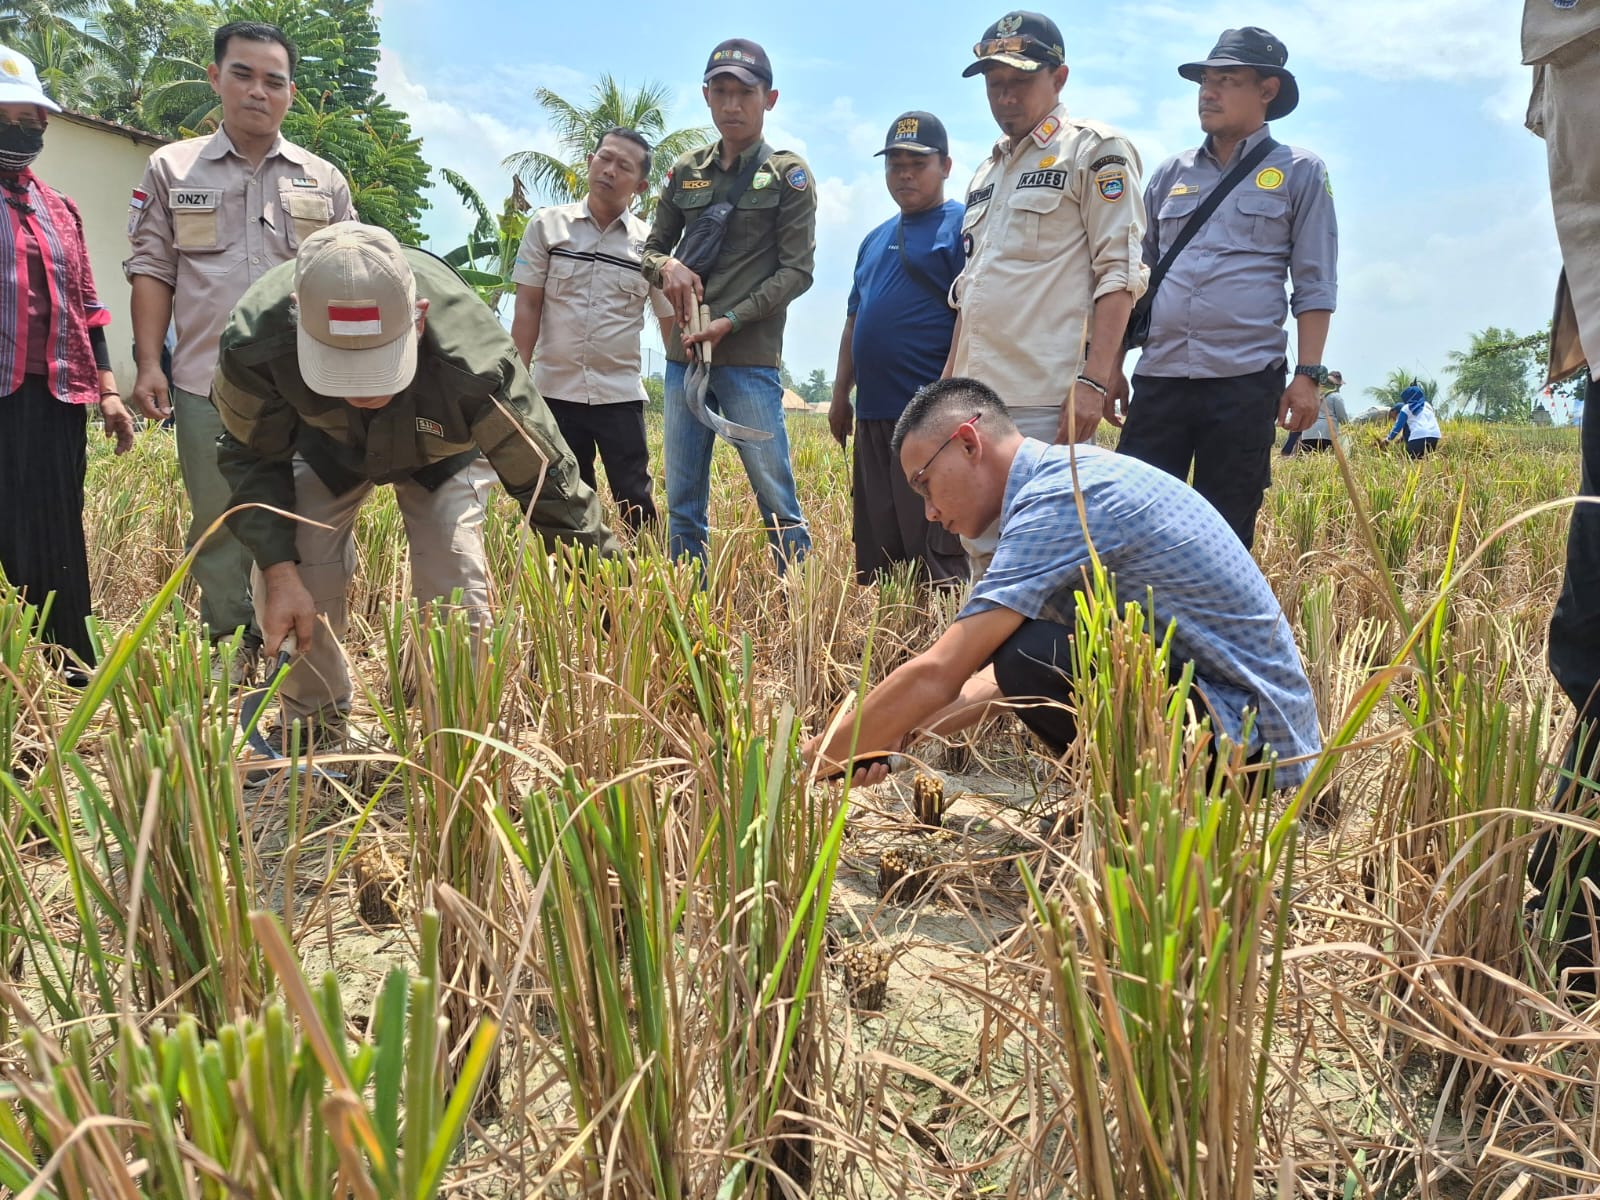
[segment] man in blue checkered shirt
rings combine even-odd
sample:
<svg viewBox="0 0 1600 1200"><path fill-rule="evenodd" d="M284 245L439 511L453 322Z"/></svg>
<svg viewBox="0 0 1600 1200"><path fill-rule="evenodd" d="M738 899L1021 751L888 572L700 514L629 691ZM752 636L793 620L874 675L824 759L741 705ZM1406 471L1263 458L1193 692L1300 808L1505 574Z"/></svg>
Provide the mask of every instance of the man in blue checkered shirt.
<svg viewBox="0 0 1600 1200"><path fill-rule="evenodd" d="M1154 628L1162 632L1174 620L1173 662L1193 661L1197 688L1209 707L1216 730L1238 744L1246 710L1254 712L1250 751L1282 759L1274 778L1279 787L1302 783L1321 744L1314 702L1287 619L1256 563L1215 509L1188 485L1145 463L1089 446L1050 445L1021 436L997 394L974 379L952 378L922 388L897 423L892 445L912 487L923 497L928 518L968 537L1000 519L1000 536L993 562L955 621L931 648L898 668L865 697L856 737L857 759L898 749L916 729L956 730L980 720L992 702L1015 696L1048 701L1015 708L1019 717L1055 753L1063 752L1074 736L1069 678L1075 597L1091 555L1073 491L1073 457L1090 539L1124 602L1153 596ZM851 722L846 721L825 749L819 736L804 747L807 761L821 754L829 767L842 768L849 756ZM882 778L882 764L859 768L858 783Z"/></svg>

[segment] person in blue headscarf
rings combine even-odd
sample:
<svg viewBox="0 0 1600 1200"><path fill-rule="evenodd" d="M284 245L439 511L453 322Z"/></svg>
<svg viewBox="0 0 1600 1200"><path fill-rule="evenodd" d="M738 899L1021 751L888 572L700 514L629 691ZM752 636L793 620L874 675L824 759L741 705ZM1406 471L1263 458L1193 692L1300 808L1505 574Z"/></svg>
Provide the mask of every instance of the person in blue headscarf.
<svg viewBox="0 0 1600 1200"><path fill-rule="evenodd" d="M1437 417L1422 388L1414 380L1401 394L1400 402L1393 408L1397 420L1384 440L1386 444L1405 434L1407 451L1411 458L1419 459L1437 449L1440 438L1440 427Z"/></svg>

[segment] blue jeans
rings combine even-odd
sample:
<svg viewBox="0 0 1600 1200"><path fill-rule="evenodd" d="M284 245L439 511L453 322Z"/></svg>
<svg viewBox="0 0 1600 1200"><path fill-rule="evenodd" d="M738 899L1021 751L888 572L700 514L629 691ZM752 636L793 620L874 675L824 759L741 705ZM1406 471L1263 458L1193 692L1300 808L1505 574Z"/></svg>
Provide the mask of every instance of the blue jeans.
<svg viewBox="0 0 1600 1200"><path fill-rule="evenodd" d="M739 444L737 448L752 487L780 572L810 552L810 538L796 492L782 407L782 391L777 368L712 365L710 405L733 422L772 432L772 440ZM686 554L703 563L707 548L711 456L716 435L690 412L685 392L686 364L668 361L665 376L665 422L663 455L668 511L669 552L674 559Z"/></svg>

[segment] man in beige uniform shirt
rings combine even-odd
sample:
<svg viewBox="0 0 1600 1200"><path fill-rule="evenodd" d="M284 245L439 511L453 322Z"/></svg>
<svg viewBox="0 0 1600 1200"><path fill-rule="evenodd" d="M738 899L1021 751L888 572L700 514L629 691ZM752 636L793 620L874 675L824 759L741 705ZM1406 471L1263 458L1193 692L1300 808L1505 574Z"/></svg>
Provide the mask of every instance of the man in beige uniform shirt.
<svg viewBox="0 0 1600 1200"><path fill-rule="evenodd" d="M959 313L945 376L976 377L1003 395L1022 434L1052 443L1090 439L1103 415L1119 424L1116 405L1128 388L1120 366L1123 334L1134 303L1143 292L1148 275L1140 260L1145 224L1140 158L1130 142L1105 124L1069 116L1059 97L1068 76L1060 30L1051 19L1032 12L1011 12L989 27L963 76L983 74L989 103L1002 135L968 187L962 236L968 262L951 289ZM964 543L980 570L993 554L998 529Z"/></svg>
<svg viewBox="0 0 1600 1200"><path fill-rule="evenodd" d="M295 91L291 78L297 49L276 26L240 21L217 29L208 77L222 107L222 126L214 135L163 146L152 155L142 180L131 196L128 228L132 249L123 267L132 287L132 318L138 374L131 399L152 420L174 415L180 466L193 513L187 539L191 546L228 507L231 490L217 466L216 442L224 428L208 396L217 361L218 339L232 309L249 286L275 265L294 259L302 239L320 227L355 218L348 184L334 165L281 138L280 128ZM191 568L201 593L200 613L215 641L244 629L244 637L230 669L235 684L253 678L261 644L251 598L249 553L225 527L210 534ZM159 361L168 325L176 320L172 396Z"/></svg>
<svg viewBox="0 0 1600 1200"><path fill-rule="evenodd" d="M623 520L633 532L656 519L646 445L640 341L647 295L666 344L673 307L641 274L641 254L650 227L629 208L648 187L652 155L650 144L634 130L617 127L602 134L588 162L588 192L580 202L543 208L528 222L511 277L518 287L511 336L525 365L532 361L533 378L577 461L581 479L596 490L594 459L597 448Z"/></svg>
<svg viewBox="0 0 1600 1200"><path fill-rule="evenodd" d="M1580 496L1600 497L1600 391L1593 383L1600 366L1600 146L1593 133L1600 116L1600 1L1525 0L1522 34L1523 62L1534 66L1534 85L1528 113L1528 126L1546 141L1555 224L1564 266L1550 350L1549 377L1552 382L1582 370L1585 380ZM1563 582L1550 625L1548 654L1551 672L1576 709L1578 721L1557 781L1554 807L1595 819L1596 791L1573 781L1596 779L1600 745L1600 505L1580 504L1572 512ZM1538 893L1533 904L1554 912L1570 907L1573 915L1557 930L1553 914L1545 930L1563 942L1557 965L1585 971L1592 991L1596 930L1589 914L1600 907L1583 883L1600 886L1600 852L1589 839L1560 838L1554 828L1542 837L1530 859L1529 875Z"/></svg>

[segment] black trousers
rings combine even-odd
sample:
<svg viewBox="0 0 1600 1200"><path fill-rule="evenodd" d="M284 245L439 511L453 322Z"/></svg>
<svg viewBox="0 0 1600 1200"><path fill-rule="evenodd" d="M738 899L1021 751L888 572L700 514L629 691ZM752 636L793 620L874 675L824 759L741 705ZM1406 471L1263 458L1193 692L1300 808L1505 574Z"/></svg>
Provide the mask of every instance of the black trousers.
<svg viewBox="0 0 1600 1200"><path fill-rule="evenodd" d="M577 462L581 479L592 489L597 488L594 458L598 449L610 488L626 525L636 533L643 524L655 522L658 514L652 496L642 401L591 405L546 398L546 403Z"/></svg>
<svg viewBox="0 0 1600 1200"><path fill-rule="evenodd" d="M924 502L910 486L890 446L896 420L856 418L852 459L853 489L852 501L856 575L858 583L869 584L897 563L916 562L929 582L947 586L966 582L970 564L959 537L926 519Z"/></svg>
<svg viewBox="0 0 1600 1200"><path fill-rule="evenodd" d="M1435 437L1423 437L1425 438L1408 439L1406 446L1409 457L1413 459L1421 459L1438 448L1439 438Z"/></svg>
<svg viewBox="0 0 1600 1200"><path fill-rule="evenodd" d="M0 569L30 604L42 607L50 594L55 595L40 640L73 652L86 666L94 666L95 655L85 622L90 614L90 582L82 515L85 494L87 406L64 403L52 395L43 376L27 375L20 389L0 400L0 552Z"/></svg>
<svg viewBox="0 0 1600 1200"><path fill-rule="evenodd" d="M1128 417L1117 449L1187 481L1192 477L1192 486L1214 506L1248 549L1253 546L1256 519L1270 478L1277 414L1285 387L1285 367L1280 363L1253 374L1228 379L1192 379L1134 376Z"/></svg>
<svg viewBox="0 0 1600 1200"><path fill-rule="evenodd" d="M1549 628L1549 665L1554 678L1578 711L1578 726L1563 760L1563 773L1593 780L1600 777L1600 649L1600 505L1575 505L1570 521L1564 577ZM1566 864L1557 863L1559 835L1549 830L1537 842L1529 866L1530 880L1543 896L1555 881L1557 868L1562 867L1568 893L1585 876L1600 887L1600 846L1577 847ZM1581 436L1580 497L1600 497L1600 414L1590 406L1600 391L1591 379L1586 386ZM1554 807L1600 818L1600 796L1565 777L1558 783ZM1587 940L1587 920L1573 933Z"/></svg>

